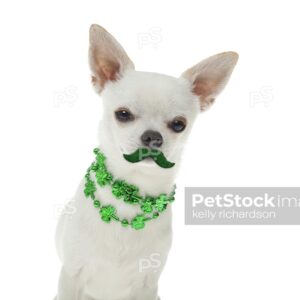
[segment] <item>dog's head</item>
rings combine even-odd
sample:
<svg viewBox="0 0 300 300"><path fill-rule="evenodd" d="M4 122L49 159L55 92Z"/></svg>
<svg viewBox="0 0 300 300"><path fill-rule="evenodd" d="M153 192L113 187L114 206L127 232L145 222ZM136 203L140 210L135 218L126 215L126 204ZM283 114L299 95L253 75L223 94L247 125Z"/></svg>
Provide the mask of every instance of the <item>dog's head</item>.
<svg viewBox="0 0 300 300"><path fill-rule="evenodd" d="M226 52L210 57L184 72L181 77L177 78L154 73L139 72L134 70L134 65L121 46L106 30L97 25L92 25L90 31L90 49L89 56L92 73L92 81L97 90L102 96L104 101L103 130L105 130L106 142L110 143L110 148L118 151L120 155L131 153L141 147L160 149L168 159L176 163L179 159L182 147L185 143L188 134L199 111L204 111L214 102L215 98L224 88L238 59L238 55L233 52Z"/></svg>

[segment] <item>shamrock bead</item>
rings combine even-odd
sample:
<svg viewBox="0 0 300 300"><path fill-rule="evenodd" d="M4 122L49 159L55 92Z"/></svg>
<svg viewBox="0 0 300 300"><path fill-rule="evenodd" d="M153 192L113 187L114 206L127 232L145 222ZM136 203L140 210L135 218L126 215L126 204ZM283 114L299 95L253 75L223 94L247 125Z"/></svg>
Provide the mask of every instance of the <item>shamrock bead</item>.
<svg viewBox="0 0 300 300"><path fill-rule="evenodd" d="M138 189L134 186L126 183L123 181L117 180L113 183L112 188L112 194L118 198L123 198L124 201L128 203L137 203L139 202L141 198L138 195Z"/></svg>
<svg viewBox="0 0 300 300"><path fill-rule="evenodd" d="M93 195L96 190L96 186L95 186L94 182L88 179L85 185L84 193L86 197Z"/></svg>
<svg viewBox="0 0 300 300"><path fill-rule="evenodd" d="M95 208L100 208L100 201L98 200L94 200L94 202L93 203Z"/></svg>
<svg viewBox="0 0 300 300"><path fill-rule="evenodd" d="M100 186L103 186L111 182L112 180L112 175L105 170L101 169L96 172L96 177L97 181Z"/></svg>
<svg viewBox="0 0 300 300"><path fill-rule="evenodd" d="M168 200L167 195L163 194L161 194L156 200L155 204L155 208L160 212L164 211L166 209L168 202Z"/></svg>
<svg viewBox="0 0 300 300"><path fill-rule="evenodd" d="M109 205L108 206L104 206L100 209L100 213L102 220L108 223L110 222L112 217L114 216L115 212L115 208L113 206Z"/></svg>
<svg viewBox="0 0 300 300"><path fill-rule="evenodd" d="M146 213L151 213L153 210L152 206L152 202L148 200L149 201L146 201L142 204L141 209Z"/></svg>
<svg viewBox="0 0 300 300"><path fill-rule="evenodd" d="M124 185L125 189L125 193L129 195L136 194L138 192L138 188L133 185L124 184L126 185Z"/></svg>
<svg viewBox="0 0 300 300"><path fill-rule="evenodd" d="M134 195L136 195L138 191L138 190L135 186L124 183L123 186L123 200L126 202L130 203L134 203L136 201L134 197Z"/></svg>
<svg viewBox="0 0 300 300"><path fill-rule="evenodd" d="M121 181L117 180L113 183L112 187L112 191L113 195L114 195L118 198L122 197L122 196L124 192L123 182Z"/></svg>
<svg viewBox="0 0 300 300"><path fill-rule="evenodd" d="M142 229L145 227L145 219L143 215L139 215L135 217L131 222L132 229L133 228L137 230Z"/></svg>
<svg viewBox="0 0 300 300"><path fill-rule="evenodd" d="M96 156L96 159L99 165L103 166L105 162L105 157L102 153L98 153Z"/></svg>
<svg viewBox="0 0 300 300"><path fill-rule="evenodd" d="M97 163L93 163L91 167L91 170L96 171L98 170L99 166Z"/></svg>

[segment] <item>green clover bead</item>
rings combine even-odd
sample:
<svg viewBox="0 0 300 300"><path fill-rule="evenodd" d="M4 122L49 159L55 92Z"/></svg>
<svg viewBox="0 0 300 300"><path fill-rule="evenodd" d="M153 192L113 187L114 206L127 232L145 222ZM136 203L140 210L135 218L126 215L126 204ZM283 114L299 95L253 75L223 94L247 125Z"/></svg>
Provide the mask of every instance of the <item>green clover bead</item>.
<svg viewBox="0 0 300 300"><path fill-rule="evenodd" d="M85 185L84 193L86 197L91 196L96 192L96 187L94 183L94 182L89 179L87 179L87 181Z"/></svg>
<svg viewBox="0 0 300 300"><path fill-rule="evenodd" d="M115 208L113 206L109 205L108 206L104 206L100 209L100 213L102 220L108 223L112 220L110 219L113 218L115 213Z"/></svg>
<svg viewBox="0 0 300 300"><path fill-rule="evenodd" d="M152 203L153 202L148 200L146 201L141 205L141 209L146 213L151 213L153 210Z"/></svg>
<svg viewBox="0 0 300 300"><path fill-rule="evenodd" d="M127 219L123 219L121 222L121 223L123 227L127 227L129 224L128 220Z"/></svg>
<svg viewBox="0 0 300 300"><path fill-rule="evenodd" d="M98 170L99 166L99 164L97 163L93 163L91 167L91 170L96 171Z"/></svg>
<svg viewBox="0 0 300 300"><path fill-rule="evenodd" d="M123 187L123 182L118 180L117 180L113 183L112 188L112 190L113 196L114 194L117 198L121 198L122 197L124 188Z"/></svg>
<svg viewBox="0 0 300 300"><path fill-rule="evenodd" d="M126 184L124 185L125 189L125 193L129 195L135 194L138 193L138 188L133 185Z"/></svg>
<svg viewBox="0 0 300 300"><path fill-rule="evenodd" d="M125 188L123 198L124 201L130 203L136 203L138 200L138 195L137 197L138 190L137 188L131 185L126 185Z"/></svg>
<svg viewBox="0 0 300 300"><path fill-rule="evenodd" d="M93 203L95 208L100 208L100 201L98 200L94 200L94 202Z"/></svg>
<svg viewBox="0 0 300 300"><path fill-rule="evenodd" d="M124 201L130 203L138 203L140 199L140 198L137 193L138 193L138 189L135 186L131 185L128 184L123 181L119 180L117 180L113 183L112 188L112 193L118 198L123 198Z"/></svg>
<svg viewBox="0 0 300 300"><path fill-rule="evenodd" d="M168 199L167 195L163 194L161 194L156 200L155 204L155 208L160 212L164 211L166 208L168 203Z"/></svg>
<svg viewBox="0 0 300 300"><path fill-rule="evenodd" d="M137 230L142 229L145 227L145 217L142 215L137 215L131 222L131 227Z"/></svg>
<svg viewBox="0 0 300 300"><path fill-rule="evenodd" d="M113 179L111 174L105 170L101 169L98 169L97 173L96 171L96 177L97 181L100 186L103 186L111 182L112 180Z"/></svg>
<svg viewBox="0 0 300 300"><path fill-rule="evenodd" d="M98 153L96 156L96 159L99 165L103 166L105 162L105 158L106 159L104 155L102 153Z"/></svg>

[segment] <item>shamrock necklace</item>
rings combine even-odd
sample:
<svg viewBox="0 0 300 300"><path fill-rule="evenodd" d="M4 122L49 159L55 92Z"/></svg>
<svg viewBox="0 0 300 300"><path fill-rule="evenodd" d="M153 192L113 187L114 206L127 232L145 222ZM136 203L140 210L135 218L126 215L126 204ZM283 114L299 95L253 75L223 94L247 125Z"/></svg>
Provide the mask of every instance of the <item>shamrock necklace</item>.
<svg viewBox="0 0 300 300"><path fill-rule="evenodd" d="M173 202L175 199L175 185L173 190L169 195L163 194L154 197L152 196L148 196L142 197L139 193L139 189L135 186L127 183L121 180L114 180L113 176L107 169L105 163L105 156L97 147L94 151L96 156L95 160L88 169L85 178L86 182L85 183L84 193L86 197L92 199L94 207L98 209L101 218L104 222L109 223L113 220L120 223L125 227L131 226L132 228L137 230L145 227L146 222L158 218L160 213L166 209L168 204ZM124 219L121 220L118 216L116 209L111 205L102 205L101 201L95 197L95 193L97 190L97 183L101 188L107 185L111 186L112 193L118 200L122 200L126 203L133 205L140 205L141 213L136 215L132 220ZM91 176L93 172L95 175L96 183Z"/></svg>

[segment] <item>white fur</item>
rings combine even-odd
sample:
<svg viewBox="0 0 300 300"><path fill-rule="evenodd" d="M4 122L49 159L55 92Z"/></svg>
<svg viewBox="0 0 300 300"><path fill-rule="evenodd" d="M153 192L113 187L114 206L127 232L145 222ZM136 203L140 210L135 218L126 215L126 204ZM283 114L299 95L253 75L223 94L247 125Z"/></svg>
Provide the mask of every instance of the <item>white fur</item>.
<svg viewBox="0 0 300 300"><path fill-rule="evenodd" d="M91 45L90 60L95 84L102 93L104 111L103 120L99 127L100 149L106 154L108 170L117 178L124 179L130 183L138 186L142 195L168 193L172 190L184 145L199 110L199 96L191 92L195 83L195 71L192 78L187 75L179 79L159 74L135 71L131 62L122 47L101 26L93 25L91 29ZM165 264L172 240L171 219L171 205L157 219L147 223L144 229L137 231L130 228L124 228L118 223L106 224L101 220L97 211L93 206L91 200L86 199L83 192L84 181L83 179L71 204L77 208L74 215L62 214L57 230L56 236L58 253L63 265L60 278L57 300L157 300L158 279ZM122 153L130 153L142 146L140 138L143 132L149 129L159 131L163 137L164 142L161 148L169 160L176 163L175 167L168 169L162 169L152 162L141 162L132 164L124 160ZM120 217L130 219L141 211L138 207L126 204L114 198L109 187L98 188L97 195L103 203L115 206ZM187 121L187 129L181 133L173 133L166 124L176 116L184 116ZM114 116L114 111L120 107L127 108L135 115L135 120L125 124L117 121ZM141 259L148 259L154 254L159 254L160 267L140 270ZM226 67L232 70L235 63L229 62ZM224 77L224 82L229 78ZM116 76L116 80L110 79Z"/></svg>

